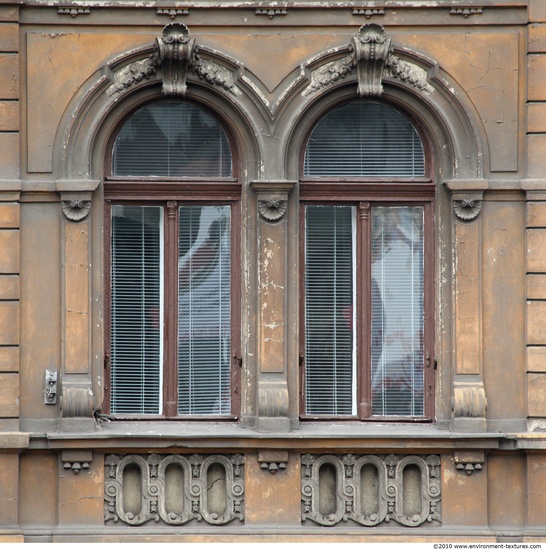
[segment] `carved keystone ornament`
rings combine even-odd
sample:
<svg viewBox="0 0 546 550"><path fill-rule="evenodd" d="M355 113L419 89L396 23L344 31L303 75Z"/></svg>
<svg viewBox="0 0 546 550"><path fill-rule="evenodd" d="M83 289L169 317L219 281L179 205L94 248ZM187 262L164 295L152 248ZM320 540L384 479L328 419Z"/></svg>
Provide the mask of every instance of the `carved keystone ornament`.
<svg viewBox="0 0 546 550"><path fill-rule="evenodd" d="M154 48L156 56L155 60L155 64L161 66L163 73L163 93L166 95L185 96L186 90L186 76L188 69L192 64L195 46L195 38L190 38L188 29L184 24L174 23L164 27L161 37L157 37Z"/></svg>
<svg viewBox="0 0 546 550"><path fill-rule="evenodd" d="M358 96L381 96L383 89L382 83L383 77L388 76L404 82L427 93L431 93L434 89L427 83L427 74L425 70L412 63L403 60L394 55L391 40L382 26L377 24L366 24L361 27L350 43L344 49L349 50L349 54L335 61L326 63L312 71L310 84L303 92L304 97L310 95L346 77L356 69L358 78Z"/></svg>
<svg viewBox="0 0 546 550"><path fill-rule="evenodd" d="M163 84L162 90L165 95L185 97L187 87L186 81L188 73L192 73L199 78L235 94L240 93L234 83L235 78L233 72L227 68L199 55L195 39L190 37L189 29L183 23L172 23L164 27L161 36L156 38L152 55L147 58L136 61L117 70L113 77L114 82L108 89L107 93L111 96L119 93L137 83L154 76L159 68L162 76Z"/></svg>

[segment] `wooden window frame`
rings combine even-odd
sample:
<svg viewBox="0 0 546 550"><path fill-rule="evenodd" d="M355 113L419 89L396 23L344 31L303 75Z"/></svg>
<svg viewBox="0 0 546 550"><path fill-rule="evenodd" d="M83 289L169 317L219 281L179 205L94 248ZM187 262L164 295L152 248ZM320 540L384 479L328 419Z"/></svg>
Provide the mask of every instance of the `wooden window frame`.
<svg viewBox="0 0 546 550"><path fill-rule="evenodd" d="M399 179L387 181L350 182L336 178L327 179L323 177L302 179L300 185L300 287L302 291L300 295L300 407L302 420L344 420L382 422L388 421L403 422L429 422L434 419L435 373L434 351L435 269L434 207L436 186L429 178L420 178L402 183ZM424 416L372 416L371 389L371 353L369 339L371 332L371 208L377 206L424 206L424 328ZM356 339L357 405L357 415L310 415L305 410L305 210L306 205L332 205L357 206L356 265L356 326L353 333Z"/></svg>
<svg viewBox="0 0 546 550"><path fill-rule="evenodd" d="M237 420L240 415L240 366L241 362L240 307L240 231L241 226L240 211L240 187L229 183L207 184L187 182L176 187L176 192L167 195L153 184L146 182L121 182L116 179L108 179L105 183L105 215L104 247L106 252L105 271L105 351L105 388L103 409L106 414L110 414L111 390L111 367L109 358L111 343L111 211L112 205L159 206L164 208L163 224L164 238L164 331L162 344L164 352L163 365L163 412L157 415L140 415L116 414L116 419L209 420ZM178 237L179 207L183 205L202 206L229 205L231 212L231 280L230 284L231 300L231 347L230 378L231 410L229 415L178 415L178 366L177 357L178 327ZM182 188L190 185L191 193L184 194ZM205 189L199 192L199 187L204 185Z"/></svg>
<svg viewBox="0 0 546 550"><path fill-rule="evenodd" d="M198 106L216 119L225 133L231 149L232 175L227 177L211 177L121 176L112 175L112 156L116 137L127 120L145 104L139 104L121 120L111 135L106 151L104 169L104 198L105 304L104 308L105 320L104 397L102 409L108 415L111 410L111 364L110 360L111 338L111 240L112 231L111 210L112 205L163 206L164 256L164 302L163 365L162 410L160 414L114 414L115 420L182 420L201 421L234 421L240 418L241 405L240 384L242 359L241 338L241 186L238 176L240 169L239 154L229 130L207 106ZM231 412L225 415L178 415L178 332L178 219L180 205L210 206L219 205L229 205L231 213L231 237L230 320L231 340L230 377ZM163 97L152 101L164 101Z"/></svg>

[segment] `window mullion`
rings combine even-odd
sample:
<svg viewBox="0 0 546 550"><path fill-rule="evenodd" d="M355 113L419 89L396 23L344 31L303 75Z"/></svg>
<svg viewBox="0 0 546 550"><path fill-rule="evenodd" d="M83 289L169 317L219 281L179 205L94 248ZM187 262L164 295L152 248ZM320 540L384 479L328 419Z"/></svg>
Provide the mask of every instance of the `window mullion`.
<svg viewBox="0 0 546 550"><path fill-rule="evenodd" d="M371 215L369 202L360 202L358 209L357 236L357 296L356 337L357 355L357 383L358 414L359 418L366 418L371 416L371 298L372 293L371 276L371 259L372 255L371 244Z"/></svg>
<svg viewBox="0 0 546 550"><path fill-rule="evenodd" d="M178 402L177 357L178 325L178 243L178 203L174 201L168 201L166 206L164 252L164 264L165 268L164 281L164 346L163 383L164 415L169 416L176 416L178 412Z"/></svg>

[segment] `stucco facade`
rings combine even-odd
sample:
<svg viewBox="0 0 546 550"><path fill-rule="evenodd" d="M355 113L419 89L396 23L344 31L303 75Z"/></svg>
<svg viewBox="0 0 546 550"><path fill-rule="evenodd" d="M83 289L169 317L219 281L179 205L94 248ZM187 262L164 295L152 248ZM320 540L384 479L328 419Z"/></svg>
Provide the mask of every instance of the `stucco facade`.
<svg viewBox="0 0 546 550"><path fill-rule="evenodd" d="M330 541L546 540L546 3L541 0L391 0L363 2L185 2L0 0L0 541ZM120 191L107 182L113 135L136 108L166 95L200 104L220 119L228 135L237 169L228 187L184 188L185 197L201 201L218 193L240 206L236 255L237 347L233 352L232 391L239 410L231 419L119 418L102 410L109 362L108 339L106 206ZM335 105L363 96L398 107L424 135L429 188L417 198L433 207L432 252L427 259L431 346L424 365L428 408L422 418L365 420L305 417L302 410L302 216L301 201L318 201L321 193L302 176L302 157L311 128ZM169 50L170 30L194 38L192 54L182 58ZM371 42L377 48L386 35L391 43L383 57L366 49Z"/></svg>

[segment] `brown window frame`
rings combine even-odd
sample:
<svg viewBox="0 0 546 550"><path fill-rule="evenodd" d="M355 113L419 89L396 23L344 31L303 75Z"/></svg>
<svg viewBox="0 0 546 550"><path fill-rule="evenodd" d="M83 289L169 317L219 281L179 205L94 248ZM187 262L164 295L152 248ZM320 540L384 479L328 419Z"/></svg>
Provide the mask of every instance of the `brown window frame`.
<svg viewBox="0 0 546 550"><path fill-rule="evenodd" d="M349 183L345 179L305 178L300 183L300 281L300 364L300 416L302 420L344 420L380 422L431 422L434 418L435 377L434 346L434 294L435 283L434 210L436 185L428 178L419 178L403 183L399 180L363 182L357 183L353 181ZM371 352L369 342L371 330L371 207L378 206L411 206L424 207L424 383L424 416L372 416L371 405ZM356 264L356 327L352 330L356 339L357 405L357 415L308 415L305 410L305 211L306 205L340 205L357 207Z"/></svg>
<svg viewBox="0 0 546 550"><path fill-rule="evenodd" d="M182 193L180 188L166 196L162 191L153 189L154 184L139 182L123 182L122 187L126 187L127 191L123 192L118 181L108 179L105 183L105 216L104 247L106 252L105 273L105 347L107 351L105 359L105 388L103 409L106 414L110 414L111 383L110 352L111 306L111 206L127 204L143 206L162 206L164 210L163 222L164 240L164 330L162 346L164 351L163 364L163 414L154 415L150 414L141 415L115 414L116 418L178 420L182 419L201 420L237 420L240 415L240 373L241 355L240 344L241 340L240 329L240 238L240 186L231 184L204 184L195 182L188 185L192 188L189 194ZM182 205L208 206L215 205L229 205L231 210L231 334L231 355L230 376L231 410L229 415L178 415L178 366L177 362L178 322L178 237L179 207ZM199 193L199 185L206 187Z"/></svg>
<svg viewBox="0 0 546 550"><path fill-rule="evenodd" d="M118 125L110 137L105 158L104 197L105 305L104 337L105 341L103 413L111 413L111 367L110 360L111 338L111 206L116 205L131 204L137 206L162 206L164 210L163 220L164 250L164 331L162 344L163 348L163 409L161 414L114 414L115 420L182 420L201 421L234 421L240 419L241 403L240 386L242 361L241 340L241 186L238 176L240 169L238 150L228 129L219 119L218 121L226 134L231 149L232 175L227 177L112 176L112 155L115 138L129 117L144 105L138 104ZM178 226L180 205L229 205L231 213L231 274L230 285L231 343L230 376L231 409L228 415L178 415L178 367L177 363L178 325ZM216 118L206 106L199 106Z"/></svg>

